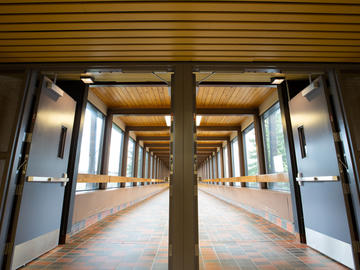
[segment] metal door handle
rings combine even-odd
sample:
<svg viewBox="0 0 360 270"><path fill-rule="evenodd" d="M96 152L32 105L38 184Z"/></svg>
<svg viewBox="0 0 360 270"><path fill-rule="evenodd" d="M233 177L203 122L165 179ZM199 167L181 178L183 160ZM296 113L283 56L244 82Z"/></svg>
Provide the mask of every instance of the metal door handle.
<svg viewBox="0 0 360 270"><path fill-rule="evenodd" d="M340 177L338 176L316 176L304 177L303 178L302 173L298 173L298 177L296 177L296 182L297 180L300 186L302 183L303 182L307 182L324 181L339 181Z"/></svg>

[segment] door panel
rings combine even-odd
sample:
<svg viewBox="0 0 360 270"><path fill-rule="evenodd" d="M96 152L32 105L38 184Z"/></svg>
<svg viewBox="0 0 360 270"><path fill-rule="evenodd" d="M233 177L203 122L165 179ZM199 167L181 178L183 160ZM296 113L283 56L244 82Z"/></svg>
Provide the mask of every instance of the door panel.
<svg viewBox="0 0 360 270"><path fill-rule="evenodd" d="M75 101L64 92L62 97L46 87L49 80L44 78L39 95L36 109L36 113L33 118L33 124L30 148L25 179L32 177L61 178L66 177L70 147L71 137L76 105ZM64 191L65 187L62 183L40 182L25 181L23 190L16 232L15 245L12 268L14 269L41 255L57 245L58 241L61 219ZM59 154L59 150L63 150L63 157ZM67 133L64 138L64 128L66 128Z"/></svg>
<svg viewBox="0 0 360 270"><path fill-rule="evenodd" d="M318 250L350 267L353 267L351 244L351 240L347 215L340 175L332 121L332 117L330 113L328 98L323 78L315 80L310 88L307 88L290 100L289 104L294 140L298 173L298 179L303 180L300 187L303 210L307 244ZM310 180L314 177L318 177L312 180Z"/></svg>

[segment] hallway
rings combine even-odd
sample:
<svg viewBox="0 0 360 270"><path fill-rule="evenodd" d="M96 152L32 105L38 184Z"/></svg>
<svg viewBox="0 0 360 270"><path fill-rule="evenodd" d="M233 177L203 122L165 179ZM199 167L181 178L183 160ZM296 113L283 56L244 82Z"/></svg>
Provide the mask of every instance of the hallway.
<svg viewBox="0 0 360 270"><path fill-rule="evenodd" d="M166 191L143 202L107 217L98 223L72 237L71 243L57 248L21 269L74 269L83 270L116 269L167 269L168 195ZM263 219L219 200L205 193L199 191L199 223L201 256L200 261L200 269L333 269L347 269L325 257L304 245L297 244L294 237L285 231Z"/></svg>

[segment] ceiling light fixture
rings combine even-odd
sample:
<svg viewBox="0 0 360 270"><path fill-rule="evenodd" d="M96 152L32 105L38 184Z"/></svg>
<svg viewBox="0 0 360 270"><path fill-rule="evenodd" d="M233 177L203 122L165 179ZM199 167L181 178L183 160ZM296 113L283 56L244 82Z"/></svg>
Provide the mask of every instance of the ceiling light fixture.
<svg viewBox="0 0 360 270"><path fill-rule="evenodd" d="M171 116L170 115L166 115L165 118L166 124L169 128L171 125Z"/></svg>
<svg viewBox="0 0 360 270"><path fill-rule="evenodd" d="M86 84L93 84L94 82L94 81L93 77L89 76L81 76L80 79Z"/></svg>
<svg viewBox="0 0 360 270"><path fill-rule="evenodd" d="M271 79L271 84L278 85L282 83L285 79L284 77L274 77L272 78Z"/></svg>
<svg viewBox="0 0 360 270"><path fill-rule="evenodd" d="M201 115L197 115L196 118L196 126L200 126L201 121L202 117Z"/></svg>

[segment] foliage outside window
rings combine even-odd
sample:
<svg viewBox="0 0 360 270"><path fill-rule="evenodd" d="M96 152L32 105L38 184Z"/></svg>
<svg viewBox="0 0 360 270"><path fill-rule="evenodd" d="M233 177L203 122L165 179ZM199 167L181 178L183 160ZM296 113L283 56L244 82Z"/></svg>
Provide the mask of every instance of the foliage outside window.
<svg viewBox="0 0 360 270"><path fill-rule="evenodd" d="M279 103L277 103L262 115L262 121L264 137L265 156L267 173L283 173L288 171L287 160L285 148L284 136L283 131L281 119L281 115ZM289 182L280 182L278 183L268 183L268 188L278 190L285 191L289 191Z"/></svg>
<svg viewBox="0 0 360 270"><path fill-rule="evenodd" d="M100 171L100 158L103 134L104 122L104 115L93 106L89 102L86 107L85 115L82 138L80 151L79 168L79 173L92 174L98 174ZM80 191L96 189L100 186L96 183L77 183L76 190Z"/></svg>
<svg viewBox="0 0 360 270"><path fill-rule="evenodd" d="M122 151L124 137L124 133L123 132L118 126L113 123L112 126L111 137L110 148L109 161L108 174L111 175L117 176L121 174ZM120 187L120 183L108 183L106 188L113 188Z"/></svg>
<svg viewBox="0 0 360 270"><path fill-rule="evenodd" d="M250 175L257 175L258 173L258 165L257 154L256 145L255 132L254 125L252 124L246 129L245 129L243 138L244 140L245 170L245 174L249 176ZM250 183L246 183L246 186L249 187L257 188L259 186L258 183L248 182Z"/></svg>

